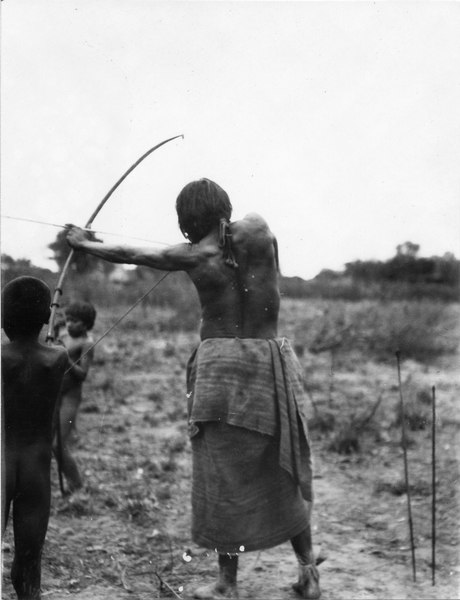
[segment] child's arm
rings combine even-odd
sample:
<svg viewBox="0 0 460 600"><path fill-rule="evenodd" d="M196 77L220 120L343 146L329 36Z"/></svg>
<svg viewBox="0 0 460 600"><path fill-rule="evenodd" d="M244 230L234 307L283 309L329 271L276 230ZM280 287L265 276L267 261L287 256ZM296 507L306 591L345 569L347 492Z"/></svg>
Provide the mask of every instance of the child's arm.
<svg viewBox="0 0 460 600"><path fill-rule="evenodd" d="M87 343L82 344L81 351L81 358L77 361L71 364L71 366L69 370L78 381L83 382L86 378L94 357L94 351L90 342L85 342Z"/></svg>

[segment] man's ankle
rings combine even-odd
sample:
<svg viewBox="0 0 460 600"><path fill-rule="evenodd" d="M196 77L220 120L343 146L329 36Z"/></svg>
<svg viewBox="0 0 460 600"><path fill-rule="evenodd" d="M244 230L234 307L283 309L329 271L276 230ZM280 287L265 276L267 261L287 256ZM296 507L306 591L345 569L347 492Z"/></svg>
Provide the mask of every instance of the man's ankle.
<svg viewBox="0 0 460 600"><path fill-rule="evenodd" d="M319 574L318 570L314 564L311 563L307 565L303 565L299 564L299 578L297 583L293 585L293 588L302 598L310 600L320 598L321 594L319 584Z"/></svg>

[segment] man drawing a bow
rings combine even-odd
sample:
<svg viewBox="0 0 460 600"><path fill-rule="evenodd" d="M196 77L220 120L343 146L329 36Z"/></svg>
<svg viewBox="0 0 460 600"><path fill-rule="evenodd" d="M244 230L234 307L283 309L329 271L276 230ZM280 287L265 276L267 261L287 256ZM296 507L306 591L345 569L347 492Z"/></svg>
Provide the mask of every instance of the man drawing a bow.
<svg viewBox="0 0 460 600"><path fill-rule="evenodd" d="M192 536L195 543L218 552L219 574L217 581L194 591L195 598L238 598L237 579L238 557L242 552L270 548L290 539L299 564L299 577L293 588L304 598L320 598L319 577L313 554L310 523L312 499L312 471L306 419L306 401L303 390L300 365L287 339L278 337L278 318L280 304L277 243L266 222L259 215L251 214L236 222L230 222L232 207L227 193L213 181L201 179L185 186L178 196L176 204L179 226L188 242L160 249L113 245L88 240L85 231L70 225L67 240L74 250L86 252L111 262L137 265L170 271L183 270L188 274L199 295L202 314L200 334L201 343L191 357L187 370L189 421L193 458L192 507Z"/></svg>

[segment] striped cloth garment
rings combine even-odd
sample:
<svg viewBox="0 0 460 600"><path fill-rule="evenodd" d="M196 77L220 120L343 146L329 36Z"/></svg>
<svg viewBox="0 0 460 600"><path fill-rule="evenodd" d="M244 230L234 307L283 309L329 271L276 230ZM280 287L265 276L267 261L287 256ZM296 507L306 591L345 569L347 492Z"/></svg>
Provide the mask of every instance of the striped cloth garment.
<svg viewBox="0 0 460 600"><path fill-rule="evenodd" d="M203 341L190 359L187 371L189 423L193 454L192 510L192 533L195 543L226 553L254 550L271 547L292 538L308 526L309 516L304 500L312 502L312 465L308 438L306 402L300 365L290 344L285 338L271 340L231 338L211 338Z"/></svg>

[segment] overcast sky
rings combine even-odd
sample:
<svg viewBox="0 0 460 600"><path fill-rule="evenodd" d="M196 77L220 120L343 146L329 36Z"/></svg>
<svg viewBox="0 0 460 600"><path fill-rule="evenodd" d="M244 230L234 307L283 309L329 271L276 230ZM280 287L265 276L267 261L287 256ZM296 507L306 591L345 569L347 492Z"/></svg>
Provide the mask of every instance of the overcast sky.
<svg viewBox="0 0 460 600"><path fill-rule="evenodd" d="M282 272L312 278L323 268L341 269L347 261L392 258L397 244L408 240L421 245L421 256L441 255L449 251L460 257L460 6L459 2L158 2L150 0L4 0L1 4L1 213L5 215L58 223L84 224L102 197L129 166L150 147L172 135L185 135L152 154L124 181L94 222L94 228L169 243L181 242L174 206L177 194L187 182L204 176L216 180L231 195L235 220L252 211L264 215L279 241ZM36 264L50 266L48 246L59 229L2 218L2 250L5 254L29 258ZM131 243L124 239L105 237L106 241Z"/></svg>

